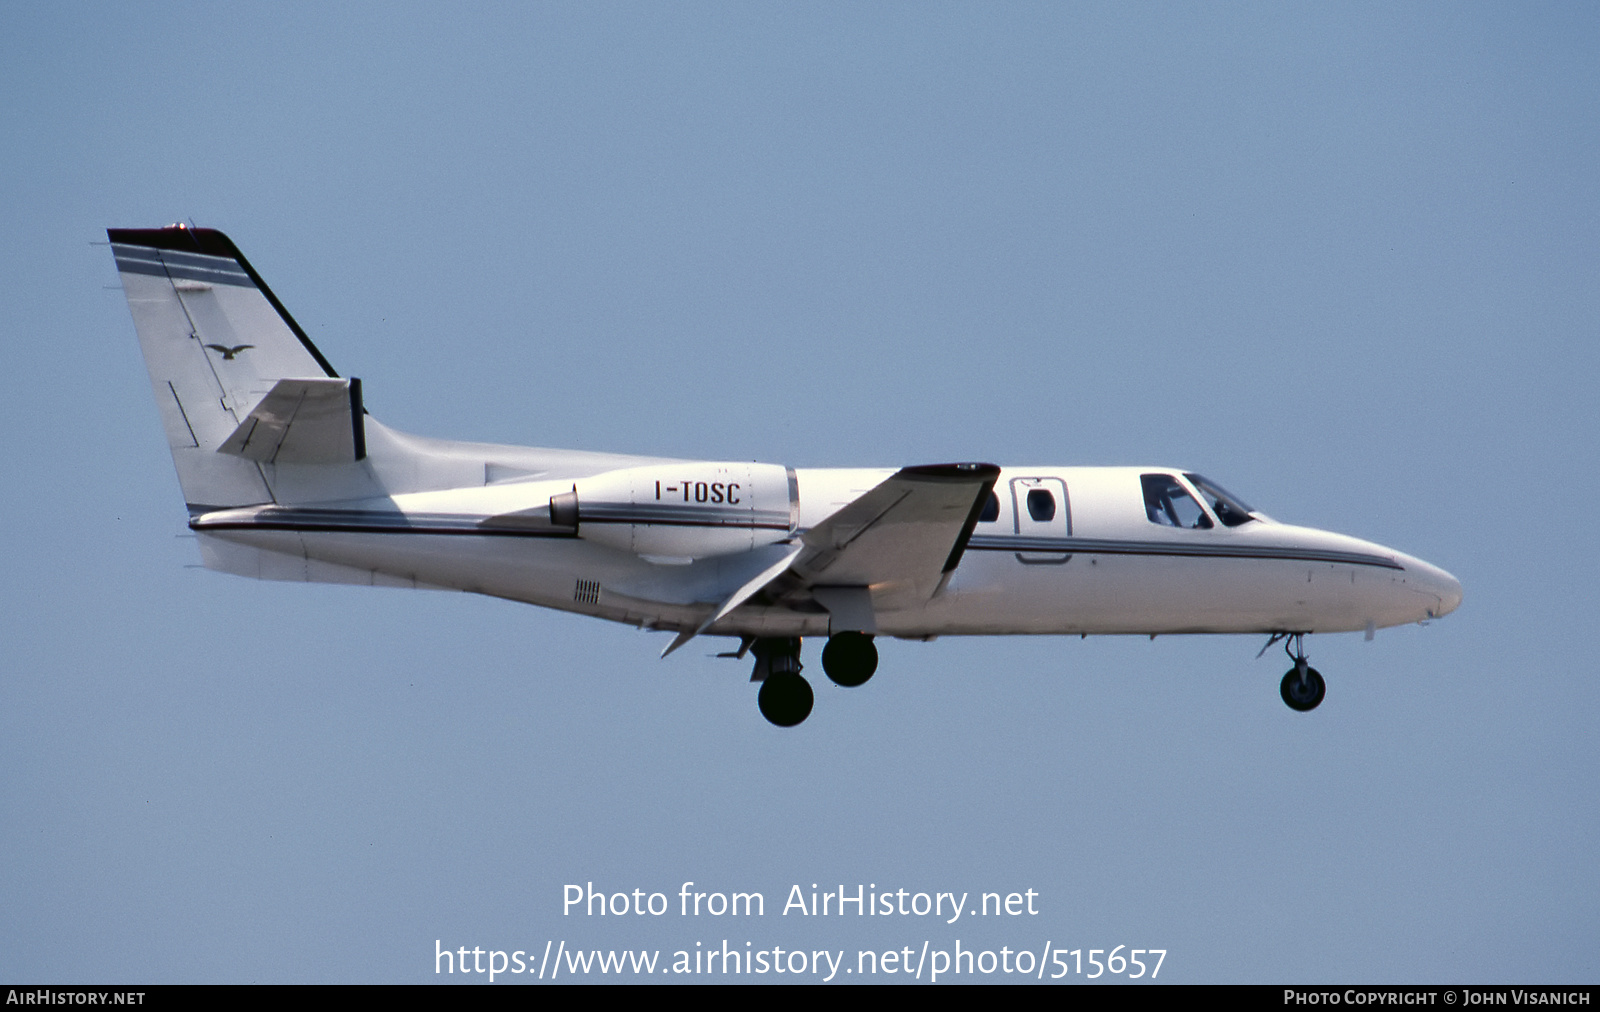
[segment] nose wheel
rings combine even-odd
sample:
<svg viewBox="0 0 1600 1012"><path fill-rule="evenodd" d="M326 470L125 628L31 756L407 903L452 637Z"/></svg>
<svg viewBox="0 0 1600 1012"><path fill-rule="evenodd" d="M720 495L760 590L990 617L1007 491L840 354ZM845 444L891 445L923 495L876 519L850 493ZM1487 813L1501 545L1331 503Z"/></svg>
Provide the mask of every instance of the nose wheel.
<svg viewBox="0 0 1600 1012"><path fill-rule="evenodd" d="M1326 690L1325 681L1317 670L1309 666L1303 650L1303 633L1276 634L1267 646L1281 638L1285 640L1285 649L1295 664L1284 676L1280 684L1280 694L1285 704L1295 711L1306 712L1314 709L1323 701Z"/></svg>
<svg viewBox="0 0 1600 1012"><path fill-rule="evenodd" d="M1297 666L1286 673L1282 680L1280 688L1282 699L1292 709L1302 712L1310 711L1318 706L1324 698L1326 689L1325 682L1319 672L1304 664L1303 659Z"/></svg>

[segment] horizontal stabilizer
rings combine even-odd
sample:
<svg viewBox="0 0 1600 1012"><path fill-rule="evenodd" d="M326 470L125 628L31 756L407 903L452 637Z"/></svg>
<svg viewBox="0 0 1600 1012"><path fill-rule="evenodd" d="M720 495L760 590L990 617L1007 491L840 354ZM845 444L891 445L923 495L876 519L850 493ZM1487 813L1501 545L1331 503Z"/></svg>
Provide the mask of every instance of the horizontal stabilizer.
<svg viewBox="0 0 1600 1012"><path fill-rule="evenodd" d="M331 378L292 378L278 380L264 398L254 407L217 451L264 463L287 464L320 464L353 463L366 455L359 380Z"/></svg>

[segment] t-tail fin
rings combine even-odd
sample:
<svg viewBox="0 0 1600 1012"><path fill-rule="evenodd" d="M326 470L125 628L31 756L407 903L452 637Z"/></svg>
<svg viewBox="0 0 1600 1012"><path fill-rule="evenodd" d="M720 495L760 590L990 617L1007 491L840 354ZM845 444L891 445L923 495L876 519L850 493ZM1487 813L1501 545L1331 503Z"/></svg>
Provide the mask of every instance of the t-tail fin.
<svg viewBox="0 0 1600 1012"><path fill-rule="evenodd" d="M272 474L278 464L354 464L366 455L365 424L359 380L341 379L226 235L218 231L177 225L159 229L110 229L108 233L182 488L192 513L274 501Z"/></svg>

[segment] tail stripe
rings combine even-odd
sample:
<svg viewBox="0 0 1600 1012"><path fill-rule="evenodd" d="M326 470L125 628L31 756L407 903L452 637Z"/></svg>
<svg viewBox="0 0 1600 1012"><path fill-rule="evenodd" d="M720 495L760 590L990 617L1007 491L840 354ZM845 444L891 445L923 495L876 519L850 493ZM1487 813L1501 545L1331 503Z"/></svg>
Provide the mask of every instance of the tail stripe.
<svg viewBox="0 0 1600 1012"><path fill-rule="evenodd" d="M119 270L142 274L247 287L252 287L255 283L234 261L226 258L158 251L154 249L114 245L113 250Z"/></svg>

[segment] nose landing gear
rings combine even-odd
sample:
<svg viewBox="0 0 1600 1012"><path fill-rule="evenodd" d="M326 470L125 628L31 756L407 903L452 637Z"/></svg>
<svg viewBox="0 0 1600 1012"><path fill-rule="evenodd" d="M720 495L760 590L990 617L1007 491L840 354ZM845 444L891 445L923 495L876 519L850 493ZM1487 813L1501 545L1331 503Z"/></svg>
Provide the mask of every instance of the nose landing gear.
<svg viewBox="0 0 1600 1012"><path fill-rule="evenodd" d="M1325 681L1317 670L1309 666L1303 650L1303 633L1275 634L1267 646L1281 638L1285 641L1285 650L1294 662L1294 666L1284 676L1280 685L1280 695L1287 706L1299 712L1307 712L1316 708L1323 700L1326 690Z"/></svg>

